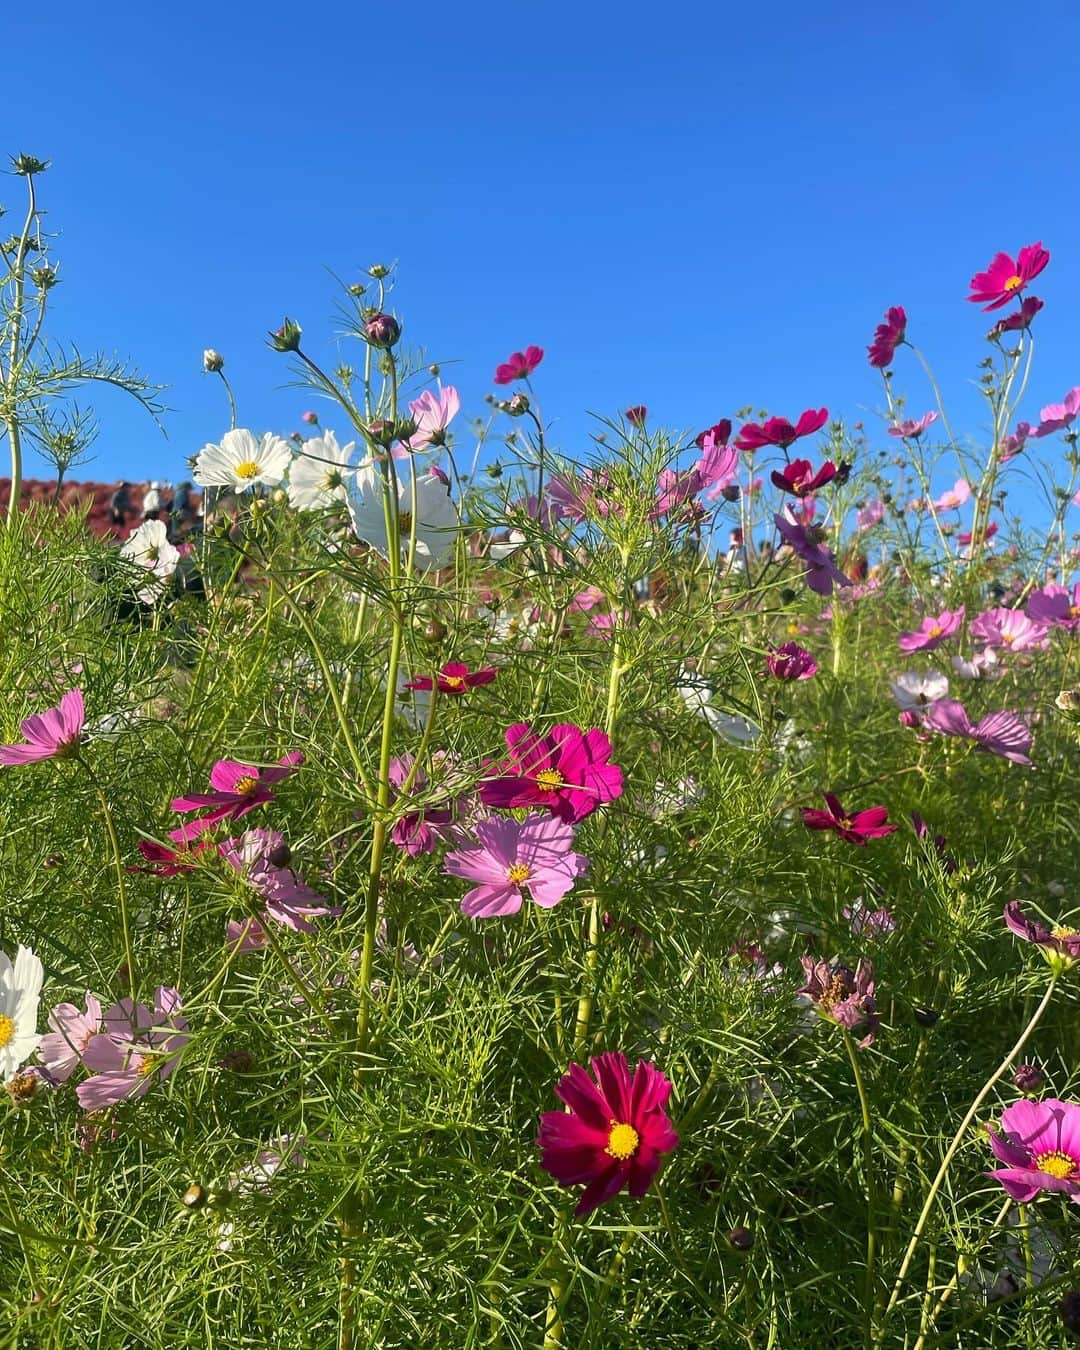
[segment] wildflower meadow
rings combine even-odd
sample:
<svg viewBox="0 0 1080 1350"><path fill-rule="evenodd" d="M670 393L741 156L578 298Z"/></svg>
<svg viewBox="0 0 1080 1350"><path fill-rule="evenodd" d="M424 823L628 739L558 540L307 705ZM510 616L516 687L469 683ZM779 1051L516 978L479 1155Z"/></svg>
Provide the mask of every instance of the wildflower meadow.
<svg viewBox="0 0 1080 1350"><path fill-rule="evenodd" d="M95 533L58 491L85 444L87 390L110 384L161 416L161 390L134 368L62 346L49 306L57 275L42 217L47 164L22 154L13 165L25 197L1 254L0 411L12 482L0 535L0 1079L0 1310L5 1347L543 1347L747 1347L764 1350L1065 1346L1080 1328L1080 838L1073 778L1080 763L1080 588L1075 540L1080 389L1043 388L1033 346L1055 276L1050 248L1013 239L955 283L955 325L984 400L984 434L958 434L902 294L870 301L862 361L880 371L880 423L854 423L833 407L718 407L712 427L663 428L644 405L608 410L587 444L558 444L540 345L491 352L491 383L462 389L426 359L408 313L408 258L345 278L337 317L274 323L264 355L296 389L296 428L268 429L230 386L228 352L205 351L205 378L220 388L220 418L189 451L194 508ZM57 495L19 507L26 446L52 457Z"/></svg>

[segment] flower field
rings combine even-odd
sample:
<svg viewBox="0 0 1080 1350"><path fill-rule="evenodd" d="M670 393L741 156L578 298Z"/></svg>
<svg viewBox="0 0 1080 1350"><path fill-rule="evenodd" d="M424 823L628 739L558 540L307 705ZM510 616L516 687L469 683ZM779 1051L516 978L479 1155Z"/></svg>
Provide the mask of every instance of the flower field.
<svg viewBox="0 0 1080 1350"><path fill-rule="evenodd" d="M222 382L222 419L192 459L206 518L185 536L150 518L118 544L47 500L9 511L0 532L0 849L5 889L0 915L0 1312L10 1347L753 1347L759 1350L1063 1346L1080 1327L1080 921L1077 810L1080 596L1072 531L1080 390L1042 393L1031 343L1051 254L1038 243L994 258L968 288L995 327L972 358L985 400L985 437L958 438L915 349L917 318L894 306L867 339L882 381L880 429L849 425L834 409L738 410L686 435L654 425L644 405L598 422L591 447L550 445L542 349L492 354L493 388L481 423L466 419L490 391L457 389L417 357L382 266L344 290L352 363L326 368L322 342L288 319L268 339L310 406L291 438L257 430L259 409L236 408L223 356L206 352L207 378ZM37 329L25 296L50 289L26 236L9 259L2 403L17 503L20 437L78 377L26 385ZM1007 518L1004 493L1042 482L1046 499Z"/></svg>

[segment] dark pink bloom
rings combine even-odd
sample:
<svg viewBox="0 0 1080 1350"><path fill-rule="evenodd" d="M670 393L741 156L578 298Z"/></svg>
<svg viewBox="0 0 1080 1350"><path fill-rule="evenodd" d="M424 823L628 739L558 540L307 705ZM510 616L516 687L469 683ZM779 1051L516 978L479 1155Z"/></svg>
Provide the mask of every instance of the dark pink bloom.
<svg viewBox="0 0 1080 1350"><path fill-rule="evenodd" d="M1069 961L1080 960L1080 929L1069 926L1059 925L1049 928L1037 920L1032 920L1026 917L1019 902L1011 901L1004 908L1004 919L1007 926L1014 934L1044 949L1046 953Z"/></svg>
<svg viewBox="0 0 1080 1350"><path fill-rule="evenodd" d="M153 1010L126 997L104 1012L104 1031L90 1037L82 1053L82 1061L92 1075L77 1086L76 1094L79 1103L86 1111L95 1111L142 1096L156 1083L162 1082L174 1072L181 1052L188 1040L186 1021L180 1013L182 999L175 988L160 986L156 992Z"/></svg>
<svg viewBox="0 0 1080 1350"><path fill-rule="evenodd" d="M814 475L810 460L796 459L789 464L781 471L774 470L771 474L771 480L774 485L784 491L801 498L814 493L834 478L837 472L835 464L831 461L826 461Z"/></svg>
<svg viewBox="0 0 1080 1350"><path fill-rule="evenodd" d="M1026 753L1032 745L1032 735L1026 723L1015 713L1003 710L985 715L977 724L973 724L962 704L958 700L942 699L930 704L925 713L925 724L941 734L954 736L971 741L981 750L998 755L1018 764L1031 766L1032 762Z"/></svg>
<svg viewBox="0 0 1080 1350"><path fill-rule="evenodd" d="M1080 411L1080 387L1074 387L1067 392L1061 403L1048 405L1041 410L1039 427L1034 432L1034 437L1041 438L1060 430L1066 430L1071 426Z"/></svg>
<svg viewBox="0 0 1080 1350"><path fill-rule="evenodd" d="M1026 422L1019 422L1014 433L1009 434L1004 437L1001 444L1001 462L1004 463L1022 451L1028 438L1034 434L1031 425Z"/></svg>
<svg viewBox="0 0 1080 1350"><path fill-rule="evenodd" d="M31 715L22 722L21 731L25 742L0 746L0 765L12 766L70 754L76 751L85 721L84 695L80 689L73 689L64 694L58 707L48 709L44 713Z"/></svg>
<svg viewBox="0 0 1080 1350"><path fill-rule="evenodd" d="M902 651L911 652L918 650L934 650L959 630L964 618L964 606L955 611L944 611L938 616L925 618L918 630L902 633L898 640L898 645Z"/></svg>
<svg viewBox="0 0 1080 1350"><path fill-rule="evenodd" d="M730 437L732 425L729 419L724 418L705 431L699 433L694 442L701 450L705 451L707 440L715 446L722 446L726 445Z"/></svg>
<svg viewBox="0 0 1080 1350"><path fill-rule="evenodd" d="M477 841L445 854L445 869L449 874L479 883L462 898L461 909L468 917L481 918L514 914L521 909L524 893L544 909L554 907L572 888L576 879L587 871L588 858L573 851L574 830L571 824L555 816L532 813L522 821L511 818L493 818L476 824Z"/></svg>
<svg viewBox="0 0 1080 1350"><path fill-rule="evenodd" d="M1008 1165L987 1174L1001 1183L1009 1196L1019 1203L1027 1204L1043 1191L1058 1192L1074 1203L1080 1203L1080 1105L1050 1097L1041 1101L1021 1099L1002 1112L1000 1133L991 1126L988 1131L991 1147L996 1158Z"/></svg>
<svg viewBox="0 0 1080 1350"><path fill-rule="evenodd" d="M535 370L542 361L544 353L542 348L531 345L523 352L514 352L505 363L498 365L494 377L494 382L500 385L508 384L520 379L525 379Z"/></svg>
<svg viewBox="0 0 1080 1350"><path fill-rule="evenodd" d="M999 607L982 612L971 624L971 636L986 647L1001 648L1017 652L1046 647L1048 642L1046 625L1031 619L1022 611Z"/></svg>
<svg viewBox="0 0 1080 1350"><path fill-rule="evenodd" d="M809 1001L823 1018L851 1031L865 1026L866 1033L858 1044L861 1049L873 1044L879 1022L874 996L875 984L872 963L861 958L854 972L844 965L804 956L800 958L806 982L798 993Z"/></svg>
<svg viewBox="0 0 1080 1350"><path fill-rule="evenodd" d="M785 515L775 513L774 521L783 540L806 565L805 580L810 589L821 596L831 595L834 585L851 586L851 582L836 566L831 554L818 541L818 536L815 530L802 525Z"/></svg>
<svg viewBox="0 0 1080 1350"><path fill-rule="evenodd" d="M1036 315L1044 306L1044 302L1034 296L1029 296L1023 300L1020 309L1008 316L999 320L991 330L990 337L1000 337L1004 332L1026 330L1030 325Z"/></svg>
<svg viewBox="0 0 1080 1350"><path fill-rule="evenodd" d="M1008 254L1000 252L995 255L986 271L974 275L970 283L971 294L967 297L970 302L982 304L985 311L991 311L1002 307L1018 296L1025 288L1048 264L1051 255L1042 246L1041 241L1021 248L1015 260Z"/></svg>
<svg viewBox="0 0 1080 1350"><path fill-rule="evenodd" d="M979 532L979 542L987 541L995 536L999 529L998 522L991 522L984 530ZM963 546L967 546L971 544L974 536L971 532L963 532L958 537L958 543Z"/></svg>
<svg viewBox="0 0 1080 1350"><path fill-rule="evenodd" d="M310 920L316 917L341 915L341 907L328 904L325 898L308 886L287 865L278 865L275 859L287 852L283 835L277 830L254 829L246 831L240 838L230 838L220 845L221 855L259 895L265 904L265 916L295 932L314 933L316 929Z"/></svg>
<svg viewBox="0 0 1080 1350"><path fill-rule="evenodd" d="M490 683L497 677L497 668L485 667L472 672L464 663L448 662L441 668L436 677L439 692L444 694L459 695L472 688ZM429 677L420 677L403 685L404 689L430 691L436 681Z"/></svg>
<svg viewBox="0 0 1080 1350"><path fill-rule="evenodd" d="M504 735L510 754L498 767L497 773L479 783L479 796L486 805L506 809L529 807L545 808L566 821L575 822L590 814L599 804L619 798L623 790L622 769L610 762L611 743L603 732L595 728L585 732L574 724L557 724L544 734L535 734L525 722L509 727Z"/></svg>
<svg viewBox="0 0 1080 1350"><path fill-rule="evenodd" d="M66 1082L78 1065L91 1038L101 1032L102 1012L100 1001L87 990L85 1013L70 1003L57 1004L50 1012L47 1022L52 1031L42 1037L39 1048L40 1059L50 1081L54 1083Z"/></svg>
<svg viewBox="0 0 1080 1350"><path fill-rule="evenodd" d="M906 333L906 313L902 307L891 307L886 311L885 321L877 326L872 344L868 347L869 363L876 368L885 368L892 363L897 347L904 342Z"/></svg>
<svg viewBox="0 0 1080 1350"><path fill-rule="evenodd" d="M796 440L816 432L822 428L828 419L828 409L822 408L816 411L811 409L804 411L795 425L780 417L769 418L763 425L748 422L741 429L734 445L740 450L751 451L770 445L787 448Z"/></svg>
<svg viewBox="0 0 1080 1350"><path fill-rule="evenodd" d="M627 409L624 414L627 420L632 426L639 427L644 425L647 417L647 407L644 405L636 405Z"/></svg>
<svg viewBox="0 0 1080 1350"><path fill-rule="evenodd" d="M462 802L453 796L445 796L432 801L428 776L422 769L413 774L410 794L421 798L416 809L407 811L396 819L391 831L392 842L412 857L433 851L438 841L449 837L454 823L461 814ZM410 753L390 760L389 779L393 792L393 800L398 801L402 789L412 773L414 758ZM438 763L446 763L437 753L433 760ZM443 788L450 787L444 781Z"/></svg>
<svg viewBox="0 0 1080 1350"><path fill-rule="evenodd" d="M925 431L931 425L938 419L939 414L935 411L925 413L920 419L904 419L888 429L888 434L893 437L909 439L918 439Z"/></svg>
<svg viewBox="0 0 1080 1350"><path fill-rule="evenodd" d="M151 840L140 840L137 846L146 864L145 866L131 866L127 870L165 877L170 877L198 868L198 854L211 846L208 841L202 840L190 843L183 839L178 841L179 847L175 850Z"/></svg>
<svg viewBox="0 0 1080 1350"><path fill-rule="evenodd" d="M770 674L781 680L803 680L811 678L817 672L817 664L811 653L794 642L789 641L778 648L771 648L767 660L767 669Z"/></svg>
<svg viewBox="0 0 1080 1350"><path fill-rule="evenodd" d="M824 811L814 808L801 808L801 814L807 829L836 832L841 839L864 848L870 839L883 837L895 831L899 827L887 823L888 812L886 807L871 807L850 815L845 812L839 799L833 793L824 793L828 810Z"/></svg>
<svg viewBox="0 0 1080 1350"><path fill-rule="evenodd" d="M203 831L195 826L207 827L223 819L238 819L259 805L273 800L275 794L269 789L291 774L303 761L303 753L295 751L282 756L275 767L260 768L231 760L222 760L215 763L210 775L213 791L208 793L191 793L173 800L171 804L173 810L181 812L211 808L198 822L189 822L183 828L189 840Z"/></svg>
<svg viewBox="0 0 1080 1350"><path fill-rule="evenodd" d="M1056 583L1050 583L1030 594L1026 607L1026 614L1037 623L1047 626L1062 627L1074 632L1080 625L1080 583L1074 584L1071 591L1066 587Z"/></svg>
<svg viewBox="0 0 1080 1350"><path fill-rule="evenodd" d="M555 1111L542 1113L537 1144L541 1151L541 1165L563 1186L587 1184L575 1211L578 1216L588 1214L626 1188L633 1197L644 1195L659 1167L662 1156L677 1147L679 1140L665 1109L671 1093L671 1082L651 1064L640 1060L631 1079L628 1062L622 1052L608 1052L592 1058L593 1080L582 1067L573 1063L555 1090L570 1112Z"/></svg>

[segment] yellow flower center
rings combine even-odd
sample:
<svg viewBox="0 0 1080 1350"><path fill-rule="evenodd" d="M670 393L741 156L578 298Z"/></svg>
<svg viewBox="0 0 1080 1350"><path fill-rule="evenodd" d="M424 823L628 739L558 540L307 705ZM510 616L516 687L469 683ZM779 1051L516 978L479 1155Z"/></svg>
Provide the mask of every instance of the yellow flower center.
<svg viewBox="0 0 1080 1350"><path fill-rule="evenodd" d="M617 1123L612 1120L608 1142L605 1151L617 1160L624 1161L633 1156L639 1146L639 1135L632 1125L625 1123Z"/></svg>
<svg viewBox="0 0 1080 1350"><path fill-rule="evenodd" d="M539 789L543 792L553 792L564 785L565 781L564 777L558 769L546 769L536 775L535 781Z"/></svg>
<svg viewBox="0 0 1080 1350"><path fill-rule="evenodd" d="M450 689L459 689L465 687L465 681L463 676L444 676L444 682Z"/></svg>
<svg viewBox="0 0 1080 1350"><path fill-rule="evenodd" d="M819 1006L823 1011L830 1011L837 1003L842 1002L846 995L844 979L838 974L833 976L818 1000Z"/></svg>
<svg viewBox="0 0 1080 1350"><path fill-rule="evenodd" d="M526 882L529 878L531 874L529 867L520 863L515 863L508 868L507 873L507 880L515 884L520 884Z"/></svg>
<svg viewBox="0 0 1080 1350"><path fill-rule="evenodd" d="M398 516L399 534L403 536L410 534L413 520L412 513L408 511L401 511Z"/></svg>
<svg viewBox="0 0 1080 1350"><path fill-rule="evenodd" d="M1001 636L1002 638L1002 642L1007 646L1011 646L1015 639L1015 635L1004 631Z"/></svg>
<svg viewBox="0 0 1080 1350"><path fill-rule="evenodd" d="M8 1045L15 1033L15 1022L8 1016L0 1013L0 1049Z"/></svg>
<svg viewBox="0 0 1080 1350"><path fill-rule="evenodd" d="M153 1073L159 1066L163 1057L161 1055L146 1055L141 1057L136 1072L139 1077L146 1077Z"/></svg>
<svg viewBox="0 0 1080 1350"><path fill-rule="evenodd" d="M249 795L256 789L258 778L250 775L246 775L238 779L234 787L235 794L244 795Z"/></svg>
<svg viewBox="0 0 1080 1350"><path fill-rule="evenodd" d="M236 477L242 480L251 480L258 476L260 472L260 466L256 461L250 460L246 460L237 464L234 471Z"/></svg>
<svg viewBox="0 0 1080 1350"><path fill-rule="evenodd" d="M1070 1177L1077 1166L1076 1161L1061 1151L1054 1150L1036 1155L1035 1163L1038 1170L1059 1179L1065 1179Z"/></svg>
<svg viewBox="0 0 1080 1350"><path fill-rule="evenodd" d="M1022 279L1019 275L1014 274L1005 281L1003 288L1005 292L1011 293L1023 284Z"/></svg>
<svg viewBox="0 0 1080 1350"><path fill-rule="evenodd" d="M1054 939L1061 940L1065 940L1080 937L1080 930L1064 926L1058 925L1051 929L1051 935Z"/></svg>
<svg viewBox="0 0 1080 1350"><path fill-rule="evenodd" d="M929 630L929 635L936 638L943 634L943 630L942 626L935 624Z"/></svg>

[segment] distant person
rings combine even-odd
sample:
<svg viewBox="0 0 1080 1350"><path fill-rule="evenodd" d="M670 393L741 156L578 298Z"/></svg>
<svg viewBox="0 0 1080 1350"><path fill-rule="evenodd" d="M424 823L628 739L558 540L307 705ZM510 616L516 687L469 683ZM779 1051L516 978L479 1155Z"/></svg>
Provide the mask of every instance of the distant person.
<svg viewBox="0 0 1080 1350"><path fill-rule="evenodd" d="M189 533L195 522L195 514L193 510L191 496L194 487L190 481L183 481L177 486L171 502L169 520L171 538L182 538Z"/></svg>
<svg viewBox="0 0 1080 1350"><path fill-rule="evenodd" d="M159 482L151 480L144 494L142 505L142 521L158 520L162 505Z"/></svg>
<svg viewBox="0 0 1080 1350"><path fill-rule="evenodd" d="M132 512L133 508L130 496L131 484L125 481L121 481L109 501L110 521L113 527L120 528L125 528L127 523L127 515Z"/></svg>

